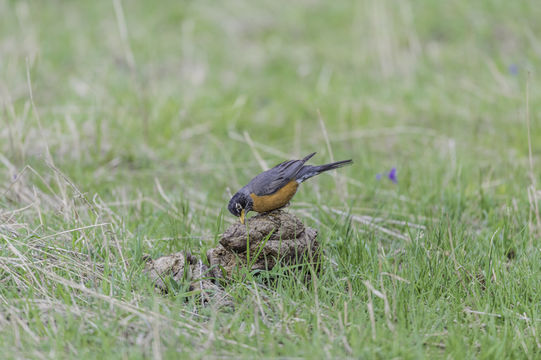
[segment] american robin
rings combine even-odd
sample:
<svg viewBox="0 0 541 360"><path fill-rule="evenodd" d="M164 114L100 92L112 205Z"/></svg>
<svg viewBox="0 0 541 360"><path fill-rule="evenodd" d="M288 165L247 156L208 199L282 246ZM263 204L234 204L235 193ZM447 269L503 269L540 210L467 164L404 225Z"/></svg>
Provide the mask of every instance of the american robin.
<svg viewBox="0 0 541 360"><path fill-rule="evenodd" d="M291 160L283 162L268 170L261 173L255 177L245 186L238 191L231 199L228 205L228 210L235 216L240 217L240 221L244 224L245 216L249 211L255 211L259 213L263 213L278 209L287 205L296 192L300 184L306 180L323 172L354 163L351 159L331 163L317 166L305 165L308 160L316 154L315 152L299 160Z"/></svg>

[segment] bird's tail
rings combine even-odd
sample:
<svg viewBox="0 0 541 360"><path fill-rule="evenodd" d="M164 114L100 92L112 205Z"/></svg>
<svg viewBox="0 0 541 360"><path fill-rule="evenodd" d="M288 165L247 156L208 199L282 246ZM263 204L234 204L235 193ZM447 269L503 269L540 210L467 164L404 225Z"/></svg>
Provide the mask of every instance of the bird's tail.
<svg viewBox="0 0 541 360"><path fill-rule="evenodd" d="M296 177L296 182L300 183L312 177L320 174L320 173L335 169L352 164L353 162L350 158L349 160L345 160L331 163L317 166L304 165L299 172Z"/></svg>

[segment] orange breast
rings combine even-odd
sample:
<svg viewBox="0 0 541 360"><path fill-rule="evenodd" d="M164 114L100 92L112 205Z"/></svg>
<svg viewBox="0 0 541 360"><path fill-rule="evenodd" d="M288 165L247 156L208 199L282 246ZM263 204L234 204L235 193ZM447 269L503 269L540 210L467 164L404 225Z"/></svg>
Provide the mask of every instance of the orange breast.
<svg viewBox="0 0 541 360"><path fill-rule="evenodd" d="M294 195L296 192L299 184L294 180L292 180L278 191L270 195L258 196L253 193L250 195L253 200L253 210L260 213L267 212L280 208L286 205Z"/></svg>

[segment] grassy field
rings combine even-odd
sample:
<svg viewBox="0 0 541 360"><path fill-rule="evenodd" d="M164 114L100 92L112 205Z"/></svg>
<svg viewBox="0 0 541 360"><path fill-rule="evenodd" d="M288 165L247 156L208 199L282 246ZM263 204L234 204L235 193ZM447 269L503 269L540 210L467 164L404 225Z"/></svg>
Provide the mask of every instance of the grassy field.
<svg viewBox="0 0 541 360"><path fill-rule="evenodd" d="M204 358L215 357L402 358L541 358L541 77L541 7L534 1L315 1L160 1L158 6L146 1L0 1L0 352L3 358ZM284 268L275 270L277 281L272 287L251 276L228 285L235 309L204 307L183 288L166 296L158 295L143 270L142 254L157 256L187 249L199 255L217 244L220 234L236 219L226 211L230 195L266 166L317 151L313 164L353 158L355 165L308 181L299 191L288 210L319 231L319 239L326 252L323 274L307 284ZM385 176L394 167L398 170L396 185Z"/></svg>

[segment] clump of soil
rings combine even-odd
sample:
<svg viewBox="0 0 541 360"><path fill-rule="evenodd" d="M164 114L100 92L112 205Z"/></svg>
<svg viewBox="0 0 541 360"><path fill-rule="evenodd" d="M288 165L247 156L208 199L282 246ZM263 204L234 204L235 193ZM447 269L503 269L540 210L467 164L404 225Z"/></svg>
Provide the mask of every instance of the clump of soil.
<svg viewBox="0 0 541 360"><path fill-rule="evenodd" d="M269 213L258 215L247 220L245 225L238 223L231 225L220 238L218 246L207 251L208 268L201 260L188 253L179 252L153 260L148 257L145 269L159 290L166 292L168 287L166 283L166 279L172 279L178 282L190 281L190 290L200 290L204 300L212 302L229 302L228 298L218 280L228 281L239 268L250 267L250 270L270 270L278 263L285 265L291 265L311 262L319 269L320 253L316 230L305 226L296 216L281 210L277 210Z"/></svg>
<svg viewBox="0 0 541 360"><path fill-rule="evenodd" d="M153 260L145 256L145 271L154 283L156 288L162 292L167 293L170 285L174 282L178 284L184 284L189 281L189 291L196 291L200 293L204 302L209 302L219 305L228 305L232 302L222 288L209 278L209 269L202 261L193 256L188 252L179 252L164 256Z"/></svg>
<svg viewBox="0 0 541 360"><path fill-rule="evenodd" d="M230 226L221 237L218 247L208 250L207 255L211 272L215 278L230 277L239 266L247 266L249 257L251 270L271 270L279 260L283 265L290 265L302 262L318 260L319 246L317 239L317 230L305 227L301 221L293 215L283 211L279 210L270 213L256 216L247 220L247 224L236 223Z"/></svg>

